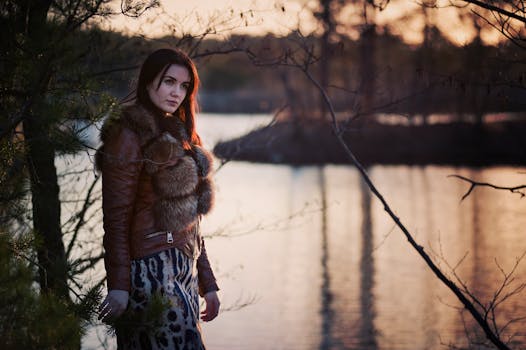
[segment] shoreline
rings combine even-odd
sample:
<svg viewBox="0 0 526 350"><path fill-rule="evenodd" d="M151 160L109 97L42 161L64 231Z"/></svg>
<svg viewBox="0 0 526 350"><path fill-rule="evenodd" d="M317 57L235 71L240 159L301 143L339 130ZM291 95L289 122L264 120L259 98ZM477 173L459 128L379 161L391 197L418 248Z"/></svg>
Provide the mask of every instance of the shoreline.
<svg viewBox="0 0 526 350"><path fill-rule="evenodd" d="M522 166L526 165L526 121L503 121L479 124L460 122L415 126L389 125L372 122L361 126L351 124L343 134L345 140L359 161L365 166L378 164L393 165L451 165L468 166L511 165ZM300 165L345 164L351 164L351 160L336 139L329 122L317 120L309 120L297 125L291 121L283 121L257 129L241 137L216 144L213 151L218 158L263 163Z"/></svg>

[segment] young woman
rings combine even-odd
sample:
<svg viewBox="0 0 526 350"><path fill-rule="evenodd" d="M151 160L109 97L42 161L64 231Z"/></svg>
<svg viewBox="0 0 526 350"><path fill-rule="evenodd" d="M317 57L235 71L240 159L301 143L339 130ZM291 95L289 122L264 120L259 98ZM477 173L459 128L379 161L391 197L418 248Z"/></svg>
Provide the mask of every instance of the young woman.
<svg viewBox="0 0 526 350"><path fill-rule="evenodd" d="M140 326L131 332L120 332L117 327L117 340L119 349L204 349L199 323L199 294L204 298L206 305L200 320L209 321L216 317L219 310L218 287L207 257L205 246L199 231L199 218L210 210L213 197L210 175L212 166L210 154L203 149L195 127L195 101L199 80L195 66L185 53L172 49L160 49L148 56L141 67L136 94L136 101L108 118L101 131L102 146L97 153L97 165L102 174L105 263L108 293L100 308L100 318L106 321L115 320L125 312L139 314L147 308L155 296L160 296L167 306L155 327Z"/></svg>

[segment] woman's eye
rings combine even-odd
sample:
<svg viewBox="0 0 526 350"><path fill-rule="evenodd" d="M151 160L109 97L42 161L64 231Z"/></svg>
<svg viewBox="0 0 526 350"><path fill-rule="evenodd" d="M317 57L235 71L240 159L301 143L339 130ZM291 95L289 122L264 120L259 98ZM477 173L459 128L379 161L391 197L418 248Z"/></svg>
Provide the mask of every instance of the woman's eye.
<svg viewBox="0 0 526 350"><path fill-rule="evenodd" d="M189 84L183 84L182 87L183 89L188 90L189 88Z"/></svg>
<svg viewBox="0 0 526 350"><path fill-rule="evenodd" d="M165 78L164 83L168 85L173 85L174 83L175 82L171 79L166 79Z"/></svg>

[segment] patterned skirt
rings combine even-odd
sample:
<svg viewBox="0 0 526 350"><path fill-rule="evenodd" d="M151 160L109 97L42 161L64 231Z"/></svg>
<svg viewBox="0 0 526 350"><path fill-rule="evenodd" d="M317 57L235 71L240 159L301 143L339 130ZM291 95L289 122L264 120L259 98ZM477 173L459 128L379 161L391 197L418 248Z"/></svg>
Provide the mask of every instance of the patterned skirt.
<svg viewBox="0 0 526 350"><path fill-rule="evenodd" d="M144 258L132 260L131 265L131 289L130 298L126 315L131 315L133 322L129 322L128 327L117 327L117 341L119 350L155 350L159 349L201 350L205 349L202 339L199 323L199 299L196 260L188 257L176 248L172 248Z"/></svg>

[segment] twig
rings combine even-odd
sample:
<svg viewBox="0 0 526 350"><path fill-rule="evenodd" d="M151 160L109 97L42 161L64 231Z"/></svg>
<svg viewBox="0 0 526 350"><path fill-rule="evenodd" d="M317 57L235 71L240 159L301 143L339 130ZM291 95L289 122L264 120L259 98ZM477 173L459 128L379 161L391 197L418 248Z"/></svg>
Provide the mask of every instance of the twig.
<svg viewBox="0 0 526 350"><path fill-rule="evenodd" d="M66 257L69 257L76 241L76 239L84 223L85 223L84 218L87 211L93 203L93 202L90 198L95 187L100 177L96 177L93 181L88 190L85 198L83 206L79 213L78 212L76 216L78 219L77 223L75 227L73 236L69 242L67 250Z"/></svg>
<svg viewBox="0 0 526 350"><path fill-rule="evenodd" d="M462 196L461 201L468 197L477 186L488 187L493 188L499 190L507 190L513 193L519 194L522 199L526 194L520 190L526 189L526 185L521 185L509 187L507 186L500 186L485 182L479 182L457 174L447 176L450 177L455 177L467 182L471 184L471 185L467 192Z"/></svg>
<svg viewBox="0 0 526 350"><path fill-rule="evenodd" d="M461 0L461 1L475 5L479 7L484 8L514 19L524 23L525 25L526 23L526 17L523 15L508 11L502 8L495 6L491 4L476 0Z"/></svg>

